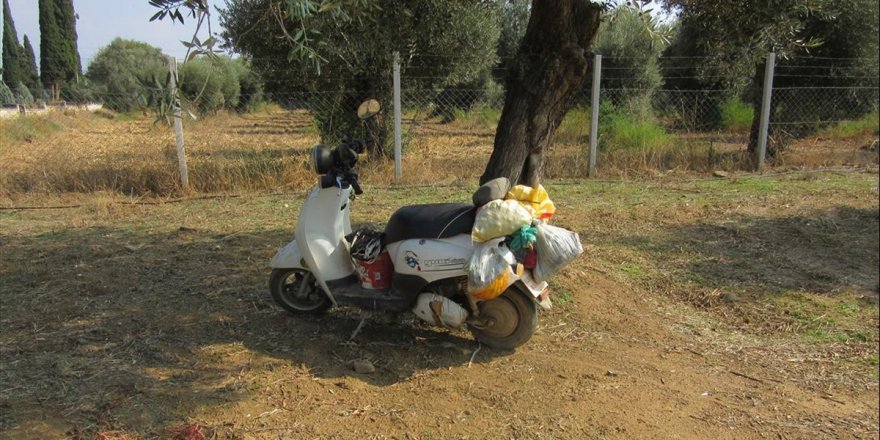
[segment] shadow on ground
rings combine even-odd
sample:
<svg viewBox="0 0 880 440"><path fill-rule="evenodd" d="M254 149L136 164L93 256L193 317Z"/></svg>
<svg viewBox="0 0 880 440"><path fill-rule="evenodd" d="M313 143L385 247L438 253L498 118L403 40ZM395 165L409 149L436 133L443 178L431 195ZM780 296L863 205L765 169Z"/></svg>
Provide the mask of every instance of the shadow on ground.
<svg viewBox="0 0 880 440"><path fill-rule="evenodd" d="M848 207L840 207L828 210L819 210L795 216L776 217L744 216L707 220L673 227L656 238L630 236L619 240L622 244L655 254L661 264L701 285L711 288L725 288L758 295L795 291L805 291L823 294L857 291L866 291L876 296L880 274L877 249L880 244L880 216L877 209L860 209Z"/></svg>
<svg viewBox="0 0 880 440"><path fill-rule="evenodd" d="M292 317L278 310L267 293L268 259L289 237L289 231L226 235L207 230L183 229L161 233L138 232L128 229L96 228L59 230L34 236L0 235L2 250L0 313L0 415L0 434L19 425L40 422L72 435L115 429L145 432L188 419L198 408L253 398L256 378L244 372L282 369L286 378L340 378L386 386L410 379L421 372L467 364L476 345L467 334L436 331L414 322L384 322L372 318L352 344L346 341L362 317L358 311L340 310L321 317ZM374 374L358 374L352 370L352 360L367 359L378 368ZM503 353L483 349L475 362L485 362Z"/></svg>

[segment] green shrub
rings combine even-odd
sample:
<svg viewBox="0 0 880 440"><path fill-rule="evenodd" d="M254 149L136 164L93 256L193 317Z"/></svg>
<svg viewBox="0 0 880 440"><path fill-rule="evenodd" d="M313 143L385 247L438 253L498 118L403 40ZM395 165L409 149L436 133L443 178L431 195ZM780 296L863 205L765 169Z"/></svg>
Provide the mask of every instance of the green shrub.
<svg viewBox="0 0 880 440"><path fill-rule="evenodd" d="M19 82L15 90L15 97L18 103L22 105L29 106L34 106L34 98L29 89L25 86L23 82Z"/></svg>
<svg viewBox="0 0 880 440"><path fill-rule="evenodd" d="M16 100L14 94L4 82L0 80L0 105L7 105L16 104Z"/></svg>
<svg viewBox="0 0 880 440"><path fill-rule="evenodd" d="M599 148L605 150L621 149L626 150L646 150L667 148L673 145L673 138L652 117L639 117L629 112L623 111L607 101L600 104Z"/></svg>
<svg viewBox="0 0 880 440"><path fill-rule="evenodd" d="M723 128L729 131L741 132L750 130L754 114L752 107L744 103L738 97L730 97L721 104L721 112Z"/></svg>
<svg viewBox="0 0 880 440"><path fill-rule="evenodd" d="M103 101L106 107L119 112L129 112L152 104L150 97L154 95L156 86L164 83L168 70L166 58L159 49L142 42L117 38L107 46L101 49L90 64L85 76L94 84L94 97Z"/></svg>

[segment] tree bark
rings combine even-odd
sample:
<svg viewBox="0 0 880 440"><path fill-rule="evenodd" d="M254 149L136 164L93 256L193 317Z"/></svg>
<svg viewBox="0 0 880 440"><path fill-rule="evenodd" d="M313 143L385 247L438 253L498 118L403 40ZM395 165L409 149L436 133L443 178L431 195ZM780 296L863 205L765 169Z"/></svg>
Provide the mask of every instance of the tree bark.
<svg viewBox="0 0 880 440"><path fill-rule="evenodd" d="M528 26L516 59L512 64L506 80L506 98L496 132L493 152L481 178L481 184L496 177L508 177L512 182L535 186L540 183L545 154L561 121L571 107L589 71L591 60L588 50L594 39L599 26L603 6L586 0L533 0Z"/></svg>

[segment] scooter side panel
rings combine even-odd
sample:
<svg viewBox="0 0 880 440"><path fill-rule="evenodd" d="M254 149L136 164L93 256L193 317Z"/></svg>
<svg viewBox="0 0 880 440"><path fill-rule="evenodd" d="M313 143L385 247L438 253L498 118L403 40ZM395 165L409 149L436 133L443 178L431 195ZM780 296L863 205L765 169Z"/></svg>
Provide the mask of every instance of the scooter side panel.
<svg viewBox="0 0 880 440"><path fill-rule="evenodd" d="M442 279L462 276L466 275L465 269L473 250L473 246L470 236L465 233L445 239L412 239L390 244L388 248L393 260L396 274L416 275L430 282Z"/></svg>

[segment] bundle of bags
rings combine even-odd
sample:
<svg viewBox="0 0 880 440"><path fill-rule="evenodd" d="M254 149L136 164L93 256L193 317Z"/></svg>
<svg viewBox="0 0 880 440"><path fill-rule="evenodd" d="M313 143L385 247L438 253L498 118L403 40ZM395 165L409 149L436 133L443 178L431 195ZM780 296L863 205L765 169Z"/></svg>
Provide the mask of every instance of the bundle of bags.
<svg viewBox="0 0 880 440"><path fill-rule="evenodd" d="M471 238L477 243L468 267L468 291L471 296L483 300L491 299L501 294L510 283L510 277L515 274L513 266L519 270L532 269L533 278L539 282L546 281L584 251L577 233L547 224L555 213L555 206L542 185L535 188L521 185L511 188L504 200L494 200L481 207L477 214Z"/></svg>

